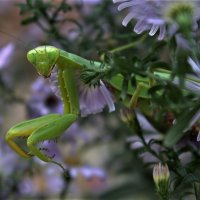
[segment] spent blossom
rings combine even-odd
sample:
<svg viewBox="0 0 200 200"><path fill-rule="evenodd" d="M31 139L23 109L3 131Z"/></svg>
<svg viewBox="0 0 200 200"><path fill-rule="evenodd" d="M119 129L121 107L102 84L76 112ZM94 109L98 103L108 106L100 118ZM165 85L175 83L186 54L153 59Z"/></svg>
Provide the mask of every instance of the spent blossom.
<svg viewBox="0 0 200 200"><path fill-rule="evenodd" d="M149 35L154 36L159 30L158 40L163 40L167 32L170 33L175 32L178 24L187 21L187 17L182 17L184 16L183 12L187 12L192 15L193 23L192 25L195 30L197 27L197 20L200 16L199 14L200 8L200 1L196 0L192 1L188 1L182 0L184 1L166 0L168 1L160 0L113 0L114 3L119 3L118 10L120 11L127 8L128 9L128 13L122 22L123 26L127 26L132 19L137 20L133 30L138 34L140 34L145 31L149 30ZM168 24L172 25L168 31L166 28ZM180 14L180 16L176 16Z"/></svg>

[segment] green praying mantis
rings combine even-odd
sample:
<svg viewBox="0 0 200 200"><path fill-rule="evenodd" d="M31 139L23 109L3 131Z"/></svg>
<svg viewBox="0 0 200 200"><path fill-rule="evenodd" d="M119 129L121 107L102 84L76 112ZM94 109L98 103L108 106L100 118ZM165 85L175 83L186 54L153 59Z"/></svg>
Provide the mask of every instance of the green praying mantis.
<svg viewBox="0 0 200 200"><path fill-rule="evenodd" d="M58 114L51 114L22 122L10 128L7 133L6 140L12 149L21 156L27 158L34 156L36 156L40 159L46 162L52 162L58 165L64 169L62 165L43 153L37 146L40 142L57 138L77 120L80 116L80 105L77 84L77 78L80 78L80 71L83 69L88 69L96 72L100 72L112 69L108 66L102 67L101 63L96 61L92 62L76 55L64 51L52 46L40 46L28 52L27 57L29 61L36 69L39 74L45 78L50 77L53 69L56 64L58 71L57 77L59 88L64 107L64 111L62 115ZM132 95L128 107L133 108L137 105L137 101L140 97L148 99L149 97L147 91L149 87L150 80L146 78L137 77L137 81L138 83L136 89L131 88L131 85L128 89L128 93ZM122 77L119 73L111 79L109 83L119 91L122 83ZM25 150L14 141L18 137L26 137L27 150ZM158 72L161 77L169 77L169 72L165 71L166 72Z"/></svg>
<svg viewBox="0 0 200 200"><path fill-rule="evenodd" d="M25 121L14 126L9 129L6 136L6 140L12 149L22 157L28 158L32 156L36 156L42 160L46 162L52 162L58 165L64 169L61 164L54 161L49 157L40 151L40 150L36 145L42 141L54 139L58 137L73 123L77 120L80 115L80 107L77 84L76 79L78 71L84 68L92 69L96 71L102 71L101 62L92 62L73 54L64 51L52 46L42 46L32 50L28 52L27 57L29 61L33 64L39 74L46 78L50 77L53 69L56 64L58 71L57 75L58 83L64 107L64 111L63 115L57 114L51 114L34 119ZM26 151L15 142L16 137L22 137L27 138L27 143L28 151Z"/></svg>

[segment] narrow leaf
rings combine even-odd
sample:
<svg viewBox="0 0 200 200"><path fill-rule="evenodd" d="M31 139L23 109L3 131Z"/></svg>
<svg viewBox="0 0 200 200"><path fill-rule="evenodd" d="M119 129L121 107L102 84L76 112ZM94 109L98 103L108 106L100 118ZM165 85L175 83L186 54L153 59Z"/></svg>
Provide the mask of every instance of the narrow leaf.
<svg viewBox="0 0 200 200"><path fill-rule="evenodd" d="M188 111L186 111L176 120L176 124L169 130L164 140L164 144L165 146L170 148L171 147L183 136L185 132L184 131L188 126L190 123L193 116L199 112L199 107L200 105L198 104Z"/></svg>

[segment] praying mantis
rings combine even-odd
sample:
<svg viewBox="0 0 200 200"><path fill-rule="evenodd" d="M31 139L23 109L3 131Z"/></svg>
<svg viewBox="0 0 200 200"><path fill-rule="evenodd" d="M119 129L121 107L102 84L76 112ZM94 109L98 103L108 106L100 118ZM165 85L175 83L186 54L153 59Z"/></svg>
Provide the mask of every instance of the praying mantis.
<svg viewBox="0 0 200 200"><path fill-rule="evenodd" d="M83 69L88 69L97 72L103 72L112 68L109 66L102 66L101 63L96 61L92 62L76 55L67 52L52 46L41 46L27 52L27 58L34 66L39 74L45 78L49 78L56 64L58 71L57 77L59 88L64 107L64 111L62 115L58 114L51 114L34 119L28 120L15 125L9 129L6 135L6 141L15 152L21 156L27 158L34 156L36 156L43 161L55 163L64 169L62 165L43 153L37 146L40 142L57 138L77 120L81 116L77 82L77 78L80 79L80 71ZM147 91L149 87L149 79L138 77L137 80L138 84L135 90L129 86L128 93L132 95L131 99L128 106L133 109L136 105L139 97L149 99ZM120 86L122 82L122 77L118 74L110 80L110 84L115 88L120 90ZM26 137L27 150L25 150L14 141L18 137ZM159 75L163 77L168 77L170 73L166 72L160 72ZM114 111L114 105L110 105L110 111ZM111 102L109 95L105 97Z"/></svg>
<svg viewBox="0 0 200 200"><path fill-rule="evenodd" d="M54 161L49 157L43 153L38 149L36 145L42 141L54 139L58 137L73 123L77 120L80 115L80 107L78 94L78 90L76 81L77 73L83 68L92 69L96 71L102 71L101 63L97 62L90 62L90 61L73 54L64 51L52 46L42 46L32 50L28 52L27 57L29 61L33 64L39 74L46 78L50 77L53 69L56 64L58 68L57 79L64 107L63 115L55 114L51 114L34 119L22 122L14 126L9 129L6 136L6 140L12 149L22 157L28 158L34 155L46 162L52 162L58 165L63 168L61 164ZM23 137L27 138L27 142L28 152L21 148L14 140L18 137ZM112 100L108 94L106 97L108 101ZM114 103L111 107L111 111L115 110L114 109Z"/></svg>

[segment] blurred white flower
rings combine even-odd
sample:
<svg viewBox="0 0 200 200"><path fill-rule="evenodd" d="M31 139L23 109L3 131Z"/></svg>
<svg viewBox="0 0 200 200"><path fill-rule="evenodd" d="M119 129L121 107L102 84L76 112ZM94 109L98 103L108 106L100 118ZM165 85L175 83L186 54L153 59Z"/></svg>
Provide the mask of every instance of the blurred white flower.
<svg viewBox="0 0 200 200"><path fill-rule="evenodd" d="M193 28L197 28L197 24L196 21L200 16L200 1L196 0L192 1L178 0L166 0L168 1L160 0L113 0L114 3L120 3L118 7L119 12L120 11L127 8L129 9L127 16L123 19L122 23L125 27L132 19L136 20L136 24L134 28L134 31L138 34L140 34L145 31L150 30L148 35L152 36L156 34L159 30L159 33L158 40L162 40L165 36L167 31L166 28L167 23L170 22L168 14L172 11L170 11L174 6L176 6L179 4L183 4L184 6L188 6L188 9L193 8L194 8L193 19L194 19ZM168 31L169 32L174 32L177 28L177 24L173 21L172 25Z"/></svg>
<svg viewBox="0 0 200 200"><path fill-rule="evenodd" d="M10 43L0 49L0 70L2 69L7 65L11 58L11 56L14 51L14 44Z"/></svg>

